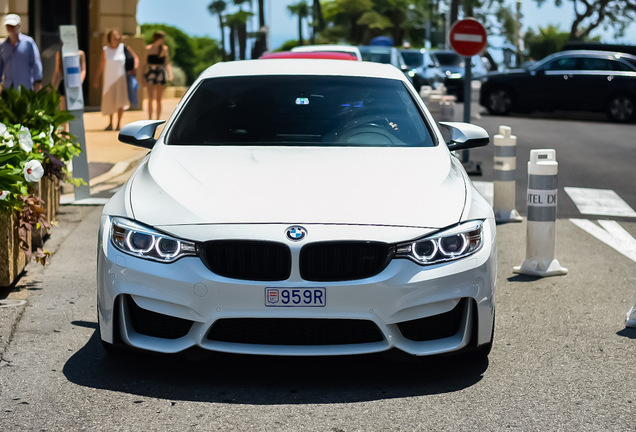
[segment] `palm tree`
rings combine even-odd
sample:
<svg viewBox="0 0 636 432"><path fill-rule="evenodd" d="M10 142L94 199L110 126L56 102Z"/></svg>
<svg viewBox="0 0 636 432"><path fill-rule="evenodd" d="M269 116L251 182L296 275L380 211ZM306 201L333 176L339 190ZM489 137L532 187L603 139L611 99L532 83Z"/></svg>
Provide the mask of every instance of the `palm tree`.
<svg viewBox="0 0 636 432"><path fill-rule="evenodd" d="M299 45L303 45L304 41L302 31L302 27L303 19L305 19L312 13L306 1L303 0L295 4L289 5L287 7L289 11L292 15L298 15L298 21Z"/></svg>
<svg viewBox="0 0 636 432"><path fill-rule="evenodd" d="M312 11L312 30L310 38L311 38L311 44L315 44L316 31L321 31L324 29L325 25L320 3L320 0L313 0Z"/></svg>
<svg viewBox="0 0 636 432"><path fill-rule="evenodd" d="M247 34L246 25L249 17L253 16L253 13L247 11L239 10L238 12L226 16L226 22L230 29L230 42L231 60L236 60L236 52L235 45L238 38L239 50L239 57L242 61L246 59Z"/></svg>
<svg viewBox="0 0 636 432"><path fill-rule="evenodd" d="M257 32L257 37L252 54L252 58L260 57L263 53L267 51L267 34L268 30L265 23L265 0L258 0L258 6L259 26Z"/></svg>
<svg viewBox="0 0 636 432"><path fill-rule="evenodd" d="M226 55L225 31L224 24L223 13L226 9L227 5L225 1L221 0L215 0L209 4L208 9L211 14L216 14L219 19L219 24L221 32L221 43L223 54L224 59Z"/></svg>

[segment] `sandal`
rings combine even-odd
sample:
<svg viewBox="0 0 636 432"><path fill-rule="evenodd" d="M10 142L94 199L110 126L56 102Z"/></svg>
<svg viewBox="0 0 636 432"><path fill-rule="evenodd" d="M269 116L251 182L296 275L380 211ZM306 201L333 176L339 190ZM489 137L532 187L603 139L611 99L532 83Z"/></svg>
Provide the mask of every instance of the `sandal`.
<svg viewBox="0 0 636 432"><path fill-rule="evenodd" d="M111 131L113 130L112 125L109 124L104 130L105 131Z"/></svg>

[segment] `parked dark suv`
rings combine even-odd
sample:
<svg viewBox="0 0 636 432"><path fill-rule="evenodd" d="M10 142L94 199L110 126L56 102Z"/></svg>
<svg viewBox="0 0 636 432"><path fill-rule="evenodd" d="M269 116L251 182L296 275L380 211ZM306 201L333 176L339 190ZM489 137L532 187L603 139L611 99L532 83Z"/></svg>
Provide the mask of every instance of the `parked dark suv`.
<svg viewBox="0 0 636 432"><path fill-rule="evenodd" d="M636 95L636 56L614 52L579 50L558 52L525 68L501 73L491 73L482 79L480 102L491 114L505 115L513 111L528 112L534 110L566 110L606 112L612 120L619 122L628 122L634 119Z"/></svg>

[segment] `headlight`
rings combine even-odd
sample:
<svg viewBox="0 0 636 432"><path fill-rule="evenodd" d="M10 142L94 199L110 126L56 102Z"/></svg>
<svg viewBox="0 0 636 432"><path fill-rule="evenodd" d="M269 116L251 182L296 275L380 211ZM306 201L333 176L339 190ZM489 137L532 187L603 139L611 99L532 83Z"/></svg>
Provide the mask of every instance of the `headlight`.
<svg viewBox="0 0 636 432"><path fill-rule="evenodd" d="M449 229L437 233L431 236L416 240L408 243L400 244L397 247L396 258L407 258L412 260L421 265L430 265L460 259L470 255L478 251L483 246L483 221L469 221Z"/></svg>
<svg viewBox="0 0 636 432"><path fill-rule="evenodd" d="M149 228L126 219L118 218L111 218L111 225L110 236L112 242L116 248L123 252L137 257L166 263L175 261L184 256L196 256L196 247L194 243L178 239L158 232Z"/></svg>

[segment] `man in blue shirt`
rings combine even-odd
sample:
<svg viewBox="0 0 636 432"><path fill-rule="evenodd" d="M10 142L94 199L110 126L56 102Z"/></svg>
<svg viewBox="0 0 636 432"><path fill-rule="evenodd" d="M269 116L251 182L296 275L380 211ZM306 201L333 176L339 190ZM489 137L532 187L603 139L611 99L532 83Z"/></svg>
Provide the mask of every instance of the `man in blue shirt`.
<svg viewBox="0 0 636 432"><path fill-rule="evenodd" d="M8 14L5 18L4 22L8 36L0 45L0 78L2 81L2 87L12 87L16 88L22 85L28 89L39 91L42 86L42 65L38 48L35 42L31 37L21 34L20 30L21 24L21 19L19 15L13 14Z"/></svg>

